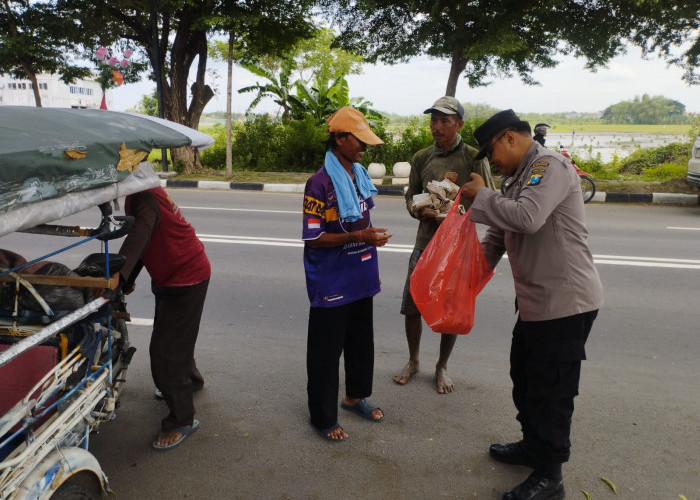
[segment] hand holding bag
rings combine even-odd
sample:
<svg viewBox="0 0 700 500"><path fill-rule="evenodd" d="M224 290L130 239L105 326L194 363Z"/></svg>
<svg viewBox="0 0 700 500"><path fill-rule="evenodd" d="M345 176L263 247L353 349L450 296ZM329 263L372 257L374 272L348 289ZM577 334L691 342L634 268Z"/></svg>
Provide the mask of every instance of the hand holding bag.
<svg viewBox="0 0 700 500"><path fill-rule="evenodd" d="M459 213L459 194L451 209L424 251L415 267L410 279L410 293L423 318L434 332L448 334L468 334L474 324L475 298L494 274L484 255L477 235L475 223L471 222L468 211L463 215Z"/></svg>

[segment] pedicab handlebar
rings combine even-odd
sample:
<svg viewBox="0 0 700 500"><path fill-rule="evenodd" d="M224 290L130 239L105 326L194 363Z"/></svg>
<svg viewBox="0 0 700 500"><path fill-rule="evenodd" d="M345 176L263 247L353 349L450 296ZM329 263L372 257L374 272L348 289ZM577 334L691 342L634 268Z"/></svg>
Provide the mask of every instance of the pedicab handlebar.
<svg viewBox="0 0 700 500"><path fill-rule="evenodd" d="M133 226L135 220L133 216L118 216L112 215L112 207L108 202L98 205L101 212L101 220L98 228L86 228L78 226L71 226L48 224L41 224L34 227L21 230L20 232L27 233L57 236L76 237L95 237L102 241L106 241L120 238L128 233ZM112 229L114 225L117 229Z"/></svg>

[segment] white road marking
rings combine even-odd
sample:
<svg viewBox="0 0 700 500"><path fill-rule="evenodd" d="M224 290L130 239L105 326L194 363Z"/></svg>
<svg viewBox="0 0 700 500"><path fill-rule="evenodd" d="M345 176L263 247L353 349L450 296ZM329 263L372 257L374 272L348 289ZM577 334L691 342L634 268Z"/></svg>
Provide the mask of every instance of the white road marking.
<svg viewBox="0 0 700 500"><path fill-rule="evenodd" d="M153 324L153 319L151 318L138 318L132 317L127 323L138 326L152 326Z"/></svg>
<svg viewBox="0 0 700 500"><path fill-rule="evenodd" d="M594 263L600 264L641 267L668 268L681 269L700 270L700 260L653 257L602 255L594 255ZM284 238L218 235L204 234L198 234L199 238L204 242L269 246L290 247L303 248L303 242L299 239ZM414 245L398 244L388 244L378 248L378 252L411 253Z"/></svg>
<svg viewBox="0 0 700 500"><path fill-rule="evenodd" d="M700 231L700 227L668 227L665 229L676 230L695 231Z"/></svg>
<svg viewBox="0 0 700 500"><path fill-rule="evenodd" d="M231 208L204 207L180 206L181 209L196 210L208 210L225 211L248 212L276 213L293 214L297 214L297 215L301 213L301 209L296 211L280 210L251 209Z"/></svg>

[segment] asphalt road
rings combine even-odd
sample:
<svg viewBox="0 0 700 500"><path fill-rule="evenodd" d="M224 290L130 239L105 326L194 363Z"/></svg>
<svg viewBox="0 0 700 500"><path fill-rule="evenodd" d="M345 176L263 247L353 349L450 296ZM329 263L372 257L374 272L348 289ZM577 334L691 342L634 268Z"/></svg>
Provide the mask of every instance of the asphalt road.
<svg viewBox="0 0 700 500"><path fill-rule="evenodd" d="M422 372L404 388L393 383L390 376L405 364L407 352L399 306L416 223L407 216L401 197L378 196L372 222L395 234L379 257L383 290L375 299L375 386L372 398L386 413L385 421L376 425L341 411L339 419L351 438L344 443L328 443L317 436L308 423L306 401L305 348L308 307L302 262L300 195L190 190L170 191L204 241L214 270L197 349L197 361L208 382L195 401L202 428L178 449L157 453L150 444L166 411L164 403L154 400L148 362L149 326L131 324L131 340L138 349L131 366L117 420L104 424L90 444L119 499L251 499L373 499L496 498L528 475L528 468L498 464L486 454L491 442L517 440L520 434L511 400L508 361L514 294L508 260L500 262L495 276L477 299L476 325L470 334L458 340L448 368L457 390L448 396L435 393L432 377L439 339L426 328L422 345ZM621 497L639 499L700 498L700 388L700 315L698 295L700 275L700 208L602 204L586 206L591 244L606 291L606 301L590 336L573 426L571 461L563 467L568 498L584 498L583 489L594 499L612 498L615 494L600 478L610 478ZM143 274L127 304L133 317L147 320L153 316L148 277ZM1 244L32 258L38 256L37 236L9 235ZM80 248L61 257L62 262L76 261L88 251ZM81 215L70 219L87 225L91 220Z"/></svg>

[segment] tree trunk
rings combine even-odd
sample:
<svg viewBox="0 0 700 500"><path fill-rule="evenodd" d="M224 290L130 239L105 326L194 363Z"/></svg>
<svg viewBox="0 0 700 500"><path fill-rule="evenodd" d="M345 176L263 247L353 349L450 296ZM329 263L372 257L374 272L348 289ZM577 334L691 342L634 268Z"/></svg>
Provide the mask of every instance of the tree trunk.
<svg viewBox="0 0 700 500"><path fill-rule="evenodd" d="M31 81L34 95L36 107L42 107L41 99L35 72L32 68L31 64L27 61L23 60L21 65L26 77ZM5 11L9 27L10 37L15 41L17 41L19 37L19 32L12 9L8 1L6 0L2 2L3 10Z"/></svg>
<svg viewBox="0 0 700 500"><path fill-rule="evenodd" d="M458 41L452 49L451 66L445 93L446 96L455 97L458 80L461 74L466 67L467 61L462 55L465 47L464 41ZM466 17L465 12L468 2L467 0L461 0L457 7L456 21L457 29L467 29L466 24Z"/></svg>
<svg viewBox="0 0 700 500"><path fill-rule="evenodd" d="M456 59L453 55L450 71L446 88L445 95L455 97L456 93L456 89L459 77L464 70L466 66L467 61L463 59L458 57Z"/></svg>
<svg viewBox="0 0 700 500"><path fill-rule="evenodd" d="M172 41L169 57L170 61L169 71L162 84L166 118L197 130L203 109L215 94L210 86L205 83L207 60L207 32L192 30L191 21L198 18L196 10L201 9L204 2L190 4L186 3L179 15L178 29L172 34L170 28L170 19L164 15L161 33L161 47L167 47L169 36ZM172 148L171 153L173 164L181 162L182 172L190 173L201 168L199 153L190 147ZM197 60L197 68L195 80L189 87L188 82L191 67ZM166 68L164 52L160 56Z"/></svg>
<svg viewBox="0 0 700 500"><path fill-rule="evenodd" d="M42 107L41 96L40 98L39 88L37 80L36 73L32 71L28 64L23 64L24 71L31 83L35 100L36 107Z"/></svg>
<svg viewBox="0 0 700 500"><path fill-rule="evenodd" d="M233 33L229 33L229 38L227 60L228 65L227 84L226 109L226 176L232 176L232 84L233 62L233 50L234 38Z"/></svg>

